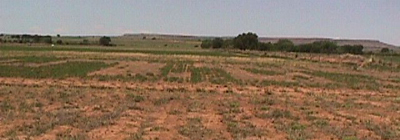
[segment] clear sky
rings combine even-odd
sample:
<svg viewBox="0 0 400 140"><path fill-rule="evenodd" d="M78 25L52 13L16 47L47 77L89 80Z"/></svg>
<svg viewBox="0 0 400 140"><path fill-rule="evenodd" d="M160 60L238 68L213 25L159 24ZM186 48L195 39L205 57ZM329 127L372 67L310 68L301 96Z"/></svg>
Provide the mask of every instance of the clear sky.
<svg viewBox="0 0 400 140"><path fill-rule="evenodd" d="M321 37L363 39L375 39L400 46L400 0L0 0L0 33L19 33L75 35L121 35L125 33L161 33L220 36L235 36L240 33L250 31L266 37Z"/></svg>

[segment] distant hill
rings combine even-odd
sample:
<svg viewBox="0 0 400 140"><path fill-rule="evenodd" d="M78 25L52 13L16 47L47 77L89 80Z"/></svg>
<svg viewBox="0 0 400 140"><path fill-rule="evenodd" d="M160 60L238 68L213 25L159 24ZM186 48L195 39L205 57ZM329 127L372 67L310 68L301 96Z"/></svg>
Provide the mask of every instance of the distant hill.
<svg viewBox="0 0 400 140"><path fill-rule="evenodd" d="M388 48L396 51L400 51L400 47L399 47L376 40L372 40L352 39L342 39L320 38L283 38L285 37L279 38L261 37L258 39L262 42L269 42L274 43L281 39L288 39L292 41L295 45L311 43L317 41L330 41L335 42L339 45L363 45L364 47L364 51L379 51L383 48ZM137 34L126 34L122 35L125 37L140 38L146 37L148 39L154 38L161 39L185 40L199 40L216 38L213 36L204 36L182 35L160 34L152 34L141 33ZM221 38L230 39L235 37L223 37Z"/></svg>
<svg viewBox="0 0 400 140"><path fill-rule="evenodd" d="M138 34L125 34L122 36L127 37L143 39L142 38L150 39L154 38L159 39L168 39L185 40L197 40L201 39L214 38L212 37L203 37L199 36L183 35L179 35L163 34L151 34L142 33Z"/></svg>
<svg viewBox="0 0 400 140"><path fill-rule="evenodd" d="M292 41L295 45L311 43L317 41L330 41L335 42L339 45L363 45L364 47L364 51L380 51L381 48L388 48L396 51L400 51L400 48L393 45L388 44L377 40L368 40L348 39L340 39L320 38L274 38L262 37L258 39L262 42L269 42L274 43L281 39L288 39Z"/></svg>

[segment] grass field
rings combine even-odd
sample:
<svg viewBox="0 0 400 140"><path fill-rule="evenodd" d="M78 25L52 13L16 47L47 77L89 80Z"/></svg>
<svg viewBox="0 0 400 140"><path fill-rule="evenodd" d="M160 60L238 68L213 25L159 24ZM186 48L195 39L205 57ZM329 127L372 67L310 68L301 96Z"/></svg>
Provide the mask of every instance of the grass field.
<svg viewBox="0 0 400 140"><path fill-rule="evenodd" d="M196 41L144 40L134 40L122 39L117 41L118 47L82 46L71 46L65 45L53 47L42 45L27 46L8 44L0 44L0 139L60 139L73 140L96 139L122 139L131 140L142 139L288 139L292 140L315 139L335 139L352 140L375 139L399 139L400 133L400 56L368 56L305 54L282 53L233 52L220 50L202 50L193 46L200 44ZM361 65L371 57L377 60L364 66ZM77 38L63 38L73 40Z"/></svg>

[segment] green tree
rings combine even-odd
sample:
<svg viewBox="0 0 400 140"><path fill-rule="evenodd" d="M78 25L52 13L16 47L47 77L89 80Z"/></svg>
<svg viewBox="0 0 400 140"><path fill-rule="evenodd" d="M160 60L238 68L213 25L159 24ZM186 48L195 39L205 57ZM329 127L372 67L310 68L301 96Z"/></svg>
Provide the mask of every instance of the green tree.
<svg viewBox="0 0 400 140"><path fill-rule="evenodd" d="M295 51L295 46L293 42L291 40L287 39L281 39L276 43L274 45L276 48L277 49L281 51L285 51L290 52Z"/></svg>
<svg viewBox="0 0 400 140"><path fill-rule="evenodd" d="M110 45L111 39L112 38L104 36L102 37L101 37L99 41L100 45L106 46L110 46L111 44Z"/></svg>
<svg viewBox="0 0 400 140"><path fill-rule="evenodd" d="M206 49L211 48L212 44L212 41L208 40L203 40L201 46L201 48Z"/></svg>
<svg viewBox="0 0 400 140"><path fill-rule="evenodd" d="M42 37L43 42L45 43L52 44L53 43L52 38L51 36L46 36Z"/></svg>
<svg viewBox="0 0 400 140"><path fill-rule="evenodd" d="M62 45L60 44L63 44L62 40L58 40L57 39L56 44Z"/></svg>
<svg viewBox="0 0 400 140"><path fill-rule="evenodd" d="M265 43L260 42L259 44L259 48L257 48L261 51L268 51L272 50L273 46L273 44L271 42Z"/></svg>
<svg viewBox="0 0 400 140"><path fill-rule="evenodd" d="M81 43L81 45L89 45L90 44L89 41L90 40L84 39Z"/></svg>
<svg viewBox="0 0 400 140"><path fill-rule="evenodd" d="M342 45L344 46L339 46L337 50L339 54L340 53L344 53L359 54L363 54L363 48L365 48L361 45Z"/></svg>
<svg viewBox="0 0 400 140"><path fill-rule="evenodd" d="M223 43L223 48L227 49L228 48L232 48L233 46L233 39L225 39Z"/></svg>
<svg viewBox="0 0 400 140"><path fill-rule="evenodd" d="M224 43L224 40L220 38L215 38L214 40L213 38L212 44L212 48L222 48Z"/></svg>
<svg viewBox="0 0 400 140"><path fill-rule="evenodd" d="M386 53L390 52L389 48L382 48L381 51L381 53Z"/></svg>
<svg viewBox="0 0 400 140"><path fill-rule="evenodd" d="M313 44L302 44L298 46L296 50L298 51L296 52L305 52L310 53L313 47Z"/></svg>
<svg viewBox="0 0 400 140"><path fill-rule="evenodd" d="M337 53L337 51L338 47L336 43L329 41L316 41L318 42L314 42L313 45L314 50L312 51L319 53L329 53L327 54L333 53Z"/></svg>
<svg viewBox="0 0 400 140"><path fill-rule="evenodd" d="M351 50L350 53L355 54L363 54L363 48L365 48L361 45L353 45L350 50Z"/></svg>
<svg viewBox="0 0 400 140"><path fill-rule="evenodd" d="M234 38L233 43L235 48L242 50L251 49L249 50L254 50L258 49L258 45L259 41L258 40L258 36L254 33L248 32L250 33L245 33L241 34Z"/></svg>

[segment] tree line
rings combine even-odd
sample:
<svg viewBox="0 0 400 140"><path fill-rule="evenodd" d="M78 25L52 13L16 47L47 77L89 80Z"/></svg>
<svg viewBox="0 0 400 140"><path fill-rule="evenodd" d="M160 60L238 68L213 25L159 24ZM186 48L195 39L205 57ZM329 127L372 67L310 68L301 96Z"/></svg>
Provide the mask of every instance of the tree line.
<svg viewBox="0 0 400 140"><path fill-rule="evenodd" d="M275 43L267 42L269 43L259 42L257 34L249 32L250 33L246 33L240 34L236 37L232 39L215 38L211 40L203 40L201 46L203 48L212 48L216 49L223 48L230 48L242 50L247 50L270 51L294 52L316 53L335 54L347 53L358 54L362 54L364 46L360 45L348 45L338 46L335 42L329 41L318 41L311 43L306 44L296 45L290 40L286 39L282 39Z"/></svg>
<svg viewBox="0 0 400 140"><path fill-rule="evenodd" d="M11 35L10 37L16 41L14 42L23 43L52 43L52 37L47 35L48 36L35 35L31 35L26 34L22 35Z"/></svg>
<svg viewBox="0 0 400 140"><path fill-rule="evenodd" d="M8 43L6 42L13 43L40 43L53 44L64 45L62 44L69 45L91 45L92 43L90 43L88 39L84 39L80 42L76 43L77 42L63 42L63 41L59 39L55 41L54 42L52 36L48 35L42 36L44 35L32 35L25 34L21 35L11 35L8 37L12 39L10 40L0 38L0 42L3 43ZM103 46L116 46L115 44L111 44L111 38L106 36L100 37L98 44L97 43L93 43L93 44L97 45L99 44ZM4 34L0 34L0 37L4 37L5 36ZM57 37L58 38L62 37L58 34Z"/></svg>

